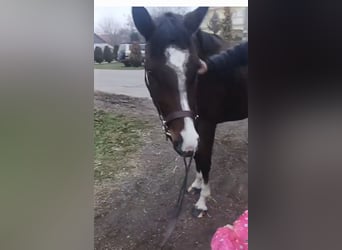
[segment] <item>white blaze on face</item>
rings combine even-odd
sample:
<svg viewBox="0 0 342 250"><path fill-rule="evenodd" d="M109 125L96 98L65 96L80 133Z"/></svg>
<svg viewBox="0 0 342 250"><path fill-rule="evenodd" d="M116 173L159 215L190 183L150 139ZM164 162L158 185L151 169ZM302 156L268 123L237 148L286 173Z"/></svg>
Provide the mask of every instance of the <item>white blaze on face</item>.
<svg viewBox="0 0 342 250"><path fill-rule="evenodd" d="M176 72L178 80L178 87L180 98L180 104L183 111L190 111L190 107L189 107L187 94L186 83L186 78L185 74L186 70L186 64L188 60L189 54L188 50L183 50L172 47L168 47L165 52L167 60L167 65L172 68ZM194 124L192 118L186 117L182 119L184 119L184 128L180 133L183 139L182 148L181 148L183 152L192 151L196 151L198 144L198 139L199 137L195 129Z"/></svg>

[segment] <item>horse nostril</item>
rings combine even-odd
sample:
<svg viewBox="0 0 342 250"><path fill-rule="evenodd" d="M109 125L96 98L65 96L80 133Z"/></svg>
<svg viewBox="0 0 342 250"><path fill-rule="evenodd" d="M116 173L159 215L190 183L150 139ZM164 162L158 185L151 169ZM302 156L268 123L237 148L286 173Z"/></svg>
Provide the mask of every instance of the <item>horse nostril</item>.
<svg viewBox="0 0 342 250"><path fill-rule="evenodd" d="M174 147L176 151L180 153L182 150L181 151L183 140L181 139L178 140L174 142Z"/></svg>
<svg viewBox="0 0 342 250"><path fill-rule="evenodd" d="M193 153L194 152L194 148L192 147L189 147L185 148L184 152L186 152Z"/></svg>

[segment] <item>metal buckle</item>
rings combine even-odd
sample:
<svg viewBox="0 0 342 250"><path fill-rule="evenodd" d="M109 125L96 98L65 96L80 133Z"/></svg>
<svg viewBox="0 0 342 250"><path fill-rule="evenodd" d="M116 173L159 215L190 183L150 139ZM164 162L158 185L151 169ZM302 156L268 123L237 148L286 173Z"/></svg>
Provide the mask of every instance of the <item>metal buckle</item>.
<svg viewBox="0 0 342 250"><path fill-rule="evenodd" d="M169 141L167 140L171 138L171 133L168 131L166 131L165 134L166 137L166 141Z"/></svg>
<svg viewBox="0 0 342 250"><path fill-rule="evenodd" d="M169 131L165 120L161 119L162 123L162 128L164 132L166 137L166 141L171 138L171 133Z"/></svg>

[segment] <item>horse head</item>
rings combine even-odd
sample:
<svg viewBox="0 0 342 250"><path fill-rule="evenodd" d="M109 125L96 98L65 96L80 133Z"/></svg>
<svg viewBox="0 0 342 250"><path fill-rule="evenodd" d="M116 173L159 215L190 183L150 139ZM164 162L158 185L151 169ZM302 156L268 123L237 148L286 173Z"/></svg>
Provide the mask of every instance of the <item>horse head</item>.
<svg viewBox="0 0 342 250"><path fill-rule="evenodd" d="M146 39L145 55L145 82L154 103L164 124L166 132L172 142L176 152L182 156L189 156L194 154L197 150L199 137L195 127L195 120L197 113L196 105L197 71L200 65L193 34L197 31L208 10L208 7L200 7L188 13L184 16L168 12L154 19L150 15L144 7L132 7L132 14L135 25L137 29Z"/></svg>

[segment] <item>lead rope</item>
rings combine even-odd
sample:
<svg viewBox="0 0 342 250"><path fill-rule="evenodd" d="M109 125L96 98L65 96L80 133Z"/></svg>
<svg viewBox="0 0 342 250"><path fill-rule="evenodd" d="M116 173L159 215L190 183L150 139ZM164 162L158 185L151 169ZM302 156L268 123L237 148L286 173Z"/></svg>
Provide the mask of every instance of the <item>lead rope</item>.
<svg viewBox="0 0 342 250"><path fill-rule="evenodd" d="M178 219L181 212L185 193L186 193L186 186L187 182L188 174L194 155L192 155L189 160L189 162L186 161L186 157L183 157L183 159L185 167L185 176L178 196L175 213L173 217L169 222L166 231L164 235L164 238L160 246L162 249L167 241L168 241L174 230ZM158 104L156 103L155 103L164 132L167 140L171 137L166 124L161 114L161 111ZM146 85L149 90L149 83L148 76L146 68L145 69L145 81ZM195 115L194 120L196 124L199 117L197 113L197 102L196 104L195 111ZM198 75L196 75L195 81L197 81L198 77Z"/></svg>
<svg viewBox="0 0 342 250"><path fill-rule="evenodd" d="M175 213L173 217L169 222L166 231L164 235L164 238L160 246L162 248L163 248L165 244L169 239L171 235L175 228L178 219L181 212L185 193L186 193L186 188L188 175L192 160L194 156L191 156L188 162L186 161L186 157L183 157L183 159L185 167L185 175L178 197L176 205Z"/></svg>
<svg viewBox="0 0 342 250"><path fill-rule="evenodd" d="M162 248L164 247L166 243L169 239L176 226L180 213L181 213L184 196L186 192L186 186L187 182L188 174L194 155L192 155L189 160L189 162L186 162L186 157L183 157L183 159L185 167L185 176L178 196L175 213L173 217L169 222L169 223L164 234L164 238L160 246ZM197 108L197 104L196 102L195 109L195 115L194 119L195 123L195 127L197 127L198 121L199 116L197 112L198 112ZM199 80L198 79L198 75L196 75L195 81Z"/></svg>

